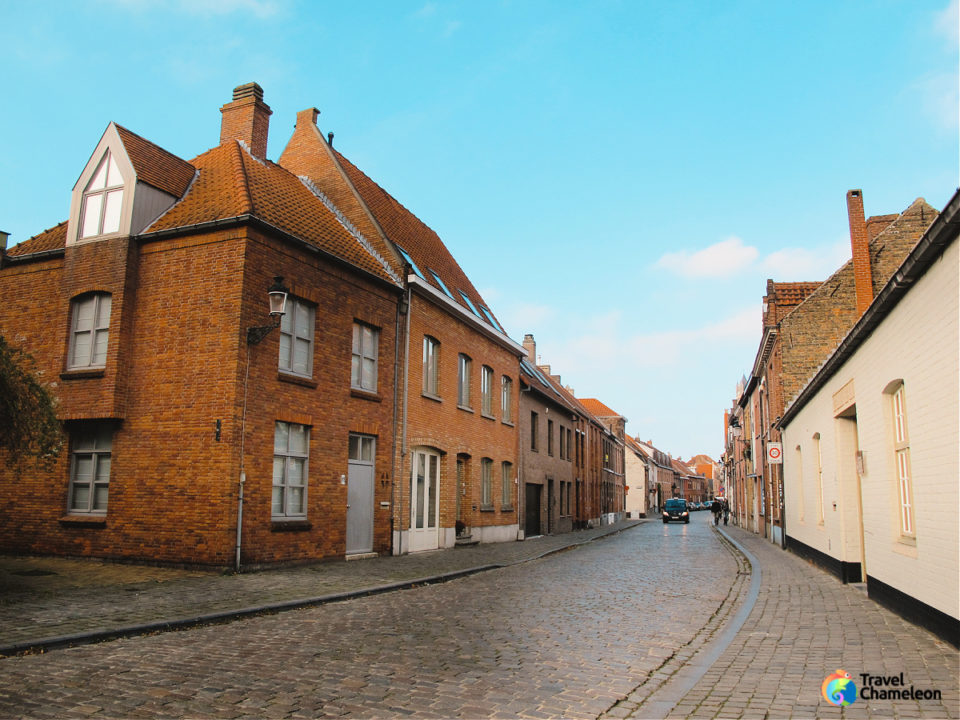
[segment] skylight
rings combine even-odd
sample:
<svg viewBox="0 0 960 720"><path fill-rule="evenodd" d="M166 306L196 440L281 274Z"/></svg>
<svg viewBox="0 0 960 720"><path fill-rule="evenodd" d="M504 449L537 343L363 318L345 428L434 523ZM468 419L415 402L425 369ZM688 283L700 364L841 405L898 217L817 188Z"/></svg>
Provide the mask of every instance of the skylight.
<svg viewBox="0 0 960 720"><path fill-rule="evenodd" d="M505 332L503 329L493 316L489 309L483 306L480 306L480 309L491 325L501 332Z"/></svg>
<svg viewBox="0 0 960 720"><path fill-rule="evenodd" d="M397 249L405 260L412 268L416 274L420 277L425 280L425 278L416 264L407 252L401 247L397 245Z"/></svg>
<svg viewBox="0 0 960 720"><path fill-rule="evenodd" d="M459 293L473 314L479 318L480 314L472 302L466 294L460 289Z"/></svg>
<svg viewBox="0 0 960 720"><path fill-rule="evenodd" d="M427 268L439 286L447 296L453 299L453 297L451 293L445 284L439 276L434 270Z"/></svg>

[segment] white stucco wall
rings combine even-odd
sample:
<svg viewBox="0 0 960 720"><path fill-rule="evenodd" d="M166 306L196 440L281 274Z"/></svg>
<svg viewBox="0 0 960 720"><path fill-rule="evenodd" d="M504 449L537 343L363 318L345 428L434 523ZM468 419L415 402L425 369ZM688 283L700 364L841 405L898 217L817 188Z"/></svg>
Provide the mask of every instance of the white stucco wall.
<svg viewBox="0 0 960 720"><path fill-rule="evenodd" d="M867 574L955 618L960 617L960 532L957 527L960 504L960 464L957 457L960 444L960 313L958 307L960 264L956 241L943 254L851 357L783 430L787 534L841 561L859 562L861 551L858 501L862 502L863 552ZM900 537L899 495L894 451L891 385L903 380L914 499L916 540ZM856 415L856 442L865 460L858 497L855 458L848 446L853 421L835 417L835 397L852 391ZM815 433L820 432L824 487L824 522L820 524L817 517Z"/></svg>
<svg viewBox="0 0 960 720"><path fill-rule="evenodd" d="M647 513L646 490L646 466L643 460L634 453L628 447L625 451L625 484L629 489L626 494L625 509L634 518Z"/></svg>

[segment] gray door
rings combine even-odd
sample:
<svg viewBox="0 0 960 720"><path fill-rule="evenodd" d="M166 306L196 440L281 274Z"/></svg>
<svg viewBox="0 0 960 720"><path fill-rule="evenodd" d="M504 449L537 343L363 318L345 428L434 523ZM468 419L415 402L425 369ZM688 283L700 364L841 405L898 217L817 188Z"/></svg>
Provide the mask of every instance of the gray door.
<svg viewBox="0 0 960 720"><path fill-rule="evenodd" d="M346 553L351 554L372 552L373 546L375 437L350 434L349 449L347 504Z"/></svg>

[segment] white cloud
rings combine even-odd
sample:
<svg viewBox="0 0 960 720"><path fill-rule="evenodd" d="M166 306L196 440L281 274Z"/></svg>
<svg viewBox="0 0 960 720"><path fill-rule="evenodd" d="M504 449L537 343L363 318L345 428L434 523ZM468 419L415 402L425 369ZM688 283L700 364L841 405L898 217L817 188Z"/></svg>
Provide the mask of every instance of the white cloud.
<svg viewBox="0 0 960 720"><path fill-rule="evenodd" d="M654 265L669 270L686 277L724 277L733 275L750 266L756 259L759 253L755 247L745 245L740 238L733 236L701 250L691 253L685 250L664 254Z"/></svg>
<svg viewBox="0 0 960 720"><path fill-rule="evenodd" d="M166 12L177 10L185 14L206 17L226 15L234 13L246 13L262 19L276 15L279 11L282 0L126 0L101 0L124 10L136 12L159 10Z"/></svg>
<svg viewBox="0 0 960 720"><path fill-rule="evenodd" d="M761 261L760 266L769 277L786 281L825 280L849 259L850 249L849 240L842 240L829 247L813 248L785 248L769 254Z"/></svg>
<svg viewBox="0 0 960 720"><path fill-rule="evenodd" d="M946 8L935 15L935 24L934 28L936 33L944 36L953 48L960 46L960 0L951 0Z"/></svg>

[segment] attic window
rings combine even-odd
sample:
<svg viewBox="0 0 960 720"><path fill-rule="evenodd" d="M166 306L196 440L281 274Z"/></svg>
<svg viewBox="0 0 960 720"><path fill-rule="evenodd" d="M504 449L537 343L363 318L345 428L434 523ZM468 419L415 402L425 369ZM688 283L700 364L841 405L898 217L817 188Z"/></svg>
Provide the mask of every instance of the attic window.
<svg viewBox="0 0 960 720"><path fill-rule="evenodd" d="M492 315L488 308L481 306L480 309L490 324L500 332L504 332L503 328L500 325Z"/></svg>
<svg viewBox="0 0 960 720"><path fill-rule="evenodd" d="M453 297L449 290L437 273L433 270L428 268L430 273L444 293L453 300Z"/></svg>
<svg viewBox="0 0 960 720"><path fill-rule="evenodd" d="M460 289L459 293L471 311L478 317L480 317L480 315L476 308L468 296Z"/></svg>
<svg viewBox="0 0 960 720"><path fill-rule="evenodd" d="M397 245L397 249L400 253L404 259L411 267L418 276L425 280L423 275L418 267L407 252L401 247Z"/></svg>
<svg viewBox="0 0 960 720"><path fill-rule="evenodd" d="M84 191L81 219L80 239L119 231L123 194L123 178L111 152L108 151L96 171L92 179Z"/></svg>

